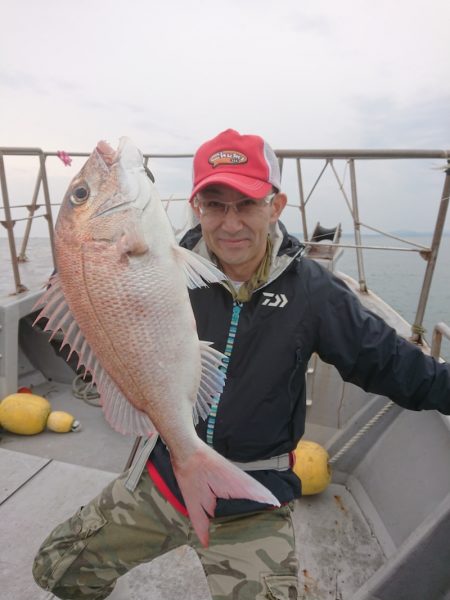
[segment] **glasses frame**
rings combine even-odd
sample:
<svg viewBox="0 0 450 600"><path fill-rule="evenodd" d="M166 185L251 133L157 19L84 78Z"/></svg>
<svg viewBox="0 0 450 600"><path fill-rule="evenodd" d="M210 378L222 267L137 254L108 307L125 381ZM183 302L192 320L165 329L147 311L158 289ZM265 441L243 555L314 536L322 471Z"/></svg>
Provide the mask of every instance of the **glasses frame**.
<svg viewBox="0 0 450 600"><path fill-rule="evenodd" d="M241 217L243 216L236 207L247 200L255 201L259 204L260 203L266 206L270 204L279 192L272 192L272 193L262 198L258 198L244 197L237 201L233 202L226 202L219 200L215 201L223 207L223 213L219 213L214 215L208 214L208 211L201 207L201 200L198 193L195 196L193 202L193 206L198 209L201 216L206 217L214 216L217 218L224 218L227 214L230 208L233 207L235 213Z"/></svg>

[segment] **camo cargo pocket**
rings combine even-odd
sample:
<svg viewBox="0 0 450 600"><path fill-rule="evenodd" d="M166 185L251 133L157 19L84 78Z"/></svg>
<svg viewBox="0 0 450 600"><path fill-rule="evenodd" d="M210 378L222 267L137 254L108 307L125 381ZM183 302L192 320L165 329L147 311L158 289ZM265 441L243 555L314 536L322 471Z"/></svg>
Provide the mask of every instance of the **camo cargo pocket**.
<svg viewBox="0 0 450 600"><path fill-rule="evenodd" d="M90 537L101 529L108 522L97 506L91 503L85 507L81 507L74 516L58 526L42 544L34 563L33 574L39 585L45 589L50 590L54 588L87 545Z"/></svg>
<svg viewBox="0 0 450 600"><path fill-rule="evenodd" d="M297 600L298 596L298 584L297 577L292 575L265 575L263 578L267 588L267 598L270 600Z"/></svg>

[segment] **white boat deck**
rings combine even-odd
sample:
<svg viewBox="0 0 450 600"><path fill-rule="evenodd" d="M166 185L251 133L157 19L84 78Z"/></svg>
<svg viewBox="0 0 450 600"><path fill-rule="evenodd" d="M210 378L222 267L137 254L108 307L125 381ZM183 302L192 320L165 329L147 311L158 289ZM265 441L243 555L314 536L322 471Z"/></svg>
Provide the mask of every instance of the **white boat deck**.
<svg viewBox="0 0 450 600"><path fill-rule="evenodd" d="M34 582L31 572L32 561L40 544L55 525L68 517L100 491L124 467L135 439L115 433L106 423L100 409L72 396L71 384L45 380L22 358L18 374L20 385L32 387L33 392L47 397L54 410L64 410L74 415L81 423L81 431L62 435L47 431L34 436L19 436L0 430L0 534L2 542L2 556L0 560L1 598L5 600L47 600L55 596L42 590ZM305 498L296 503L295 517L300 565L300 590L308 600L341 600L350 598L371 575L376 572L385 559L382 551L351 494L343 485L332 484L322 496ZM189 547L182 547L149 564L140 566L121 579L111 598L133 600L208 600L210 596L200 564L194 552ZM20 295L23 299L37 294L47 281L50 249L40 244L37 256L31 240L30 253L31 261L19 264L22 280L29 290ZM15 294L11 266L3 259L0 263L0 295L2 307L13 307L19 299ZM316 439L320 442L330 436L330 428L317 426ZM3 256L6 240L0 240Z"/></svg>
<svg viewBox="0 0 450 600"><path fill-rule="evenodd" d="M32 436L20 436L0 431L0 535L2 542L2 556L0 562L1 600L46 600L55 597L36 586L31 573L32 561L39 546L54 526L71 515L82 505L91 499L124 468L135 438L119 435L107 425L100 409L72 396L71 384L44 381L33 386L33 391L48 398L54 410L67 410L81 422L81 430L60 435L49 431ZM333 484L321 496L306 497L296 503L295 521L298 552L300 563L300 587L308 600L347 600L384 562L385 556L350 492L343 485ZM140 566L121 579L111 598L134 600L206 600L210 597L201 566L194 552L189 547L182 547L149 564ZM26 385L34 374L22 375L21 383Z"/></svg>
<svg viewBox="0 0 450 600"><path fill-rule="evenodd" d="M300 599L310 600L450 600L448 569L450 558L450 483L447 457L450 447L449 424L441 415L420 415L420 426L415 426L416 415L390 411L344 459L330 487L320 496L305 497L296 502L294 518L300 567ZM48 398L54 408L71 412L82 424L79 433L57 434L47 431L35 436L18 436L0 430L0 600L42 600L54 597L34 584L31 572L33 558L40 544L54 526L71 515L105 486L125 465L135 439L116 434L106 423L100 409L73 397L70 382L75 375L61 360L67 383L47 379L30 364L20 348L16 357L17 382ZM341 445L372 416L382 399L369 398L344 383L324 364L318 367L314 403L309 409L306 437L327 445ZM121 580L110 600L206 600L210 598L201 567L193 551L185 546L147 565L141 565ZM0 348L6 360L13 361L12 343L17 344L17 320L27 314L49 277L50 247L30 241L30 261L20 264L22 282L30 290L16 296L6 240L0 241L0 309L3 313L7 348ZM411 329L401 317L373 294L361 295L352 280L340 274L365 304L378 312L407 338ZM56 356L44 338L34 358L39 361L45 351ZM424 572L419 568L432 548L433 560ZM427 495L422 493L425 474L429 479ZM417 452L407 451L412 436ZM8 374L12 363L8 362L4 373ZM27 343L36 344L31 334Z"/></svg>
<svg viewBox="0 0 450 600"><path fill-rule="evenodd" d="M0 435L0 447L6 450L19 452L50 460L54 459L79 466L92 467L106 472L117 473L124 468L134 442L134 438L130 436L124 436L112 430L104 419L101 409L90 405L72 395L71 385L52 382L47 382L33 387L33 392L47 398L50 402L53 410L61 410L71 413L81 424L80 431L63 434L58 434L47 430L37 435L29 436L20 436L1 430Z"/></svg>
<svg viewBox="0 0 450 600"><path fill-rule="evenodd" d="M54 597L37 587L32 578L31 569L33 558L40 544L54 526L69 516L99 492L115 475L110 472L0 448L0 471L2 475L0 514L0 525L2 544L1 575L2 587L1 598L5 600L43 600ZM383 564L384 558L379 545L366 523L356 503L344 486L332 484L324 494L314 497L306 497L296 503L295 520L301 571L300 576L301 590L309 600L346 600ZM210 598L201 567L194 552L186 546L160 558L152 563L138 567L125 576L111 598L126 598L132 600L206 600Z"/></svg>

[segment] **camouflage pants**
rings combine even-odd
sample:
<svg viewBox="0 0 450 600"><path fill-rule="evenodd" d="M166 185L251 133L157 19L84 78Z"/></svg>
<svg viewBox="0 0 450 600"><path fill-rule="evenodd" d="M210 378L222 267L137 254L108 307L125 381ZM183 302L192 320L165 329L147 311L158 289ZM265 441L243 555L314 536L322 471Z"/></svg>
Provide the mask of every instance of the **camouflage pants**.
<svg viewBox="0 0 450 600"><path fill-rule="evenodd" d="M176 511L159 493L145 470L134 493L125 488L126 473L111 483L93 500L65 522L56 527L42 545L36 557L33 569L34 578L40 586L62 599L102 600L112 592L117 578L137 566L182 545L189 545L195 550L202 564L213 600L260 600L265 599L295 600L297 596L297 563L294 546L294 536L290 509L287 505L277 509L230 517L222 517L211 520L209 548L202 547L193 531L189 520Z"/></svg>

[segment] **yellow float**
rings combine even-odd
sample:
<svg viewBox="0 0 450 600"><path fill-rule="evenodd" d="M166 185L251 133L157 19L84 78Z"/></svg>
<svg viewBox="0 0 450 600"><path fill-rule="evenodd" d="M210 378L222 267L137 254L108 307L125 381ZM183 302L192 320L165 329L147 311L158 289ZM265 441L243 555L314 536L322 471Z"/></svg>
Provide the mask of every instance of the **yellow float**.
<svg viewBox="0 0 450 600"><path fill-rule="evenodd" d="M59 433L63 433L77 430L79 427L79 422L70 414L66 412L62 411L54 411L49 414L47 422L47 428L55 432Z"/></svg>
<svg viewBox="0 0 450 600"><path fill-rule="evenodd" d="M300 479L302 483L302 495L310 495L317 494L325 490L331 481L331 470L328 452L319 444L315 442L306 440L301 440L298 444L295 451L295 463L293 470Z"/></svg>
<svg viewBox="0 0 450 600"><path fill-rule="evenodd" d="M40 433L47 427L53 431L60 432L66 432L75 430L79 427L79 423L75 420L73 416L62 411L56 411L52 412L50 402L44 397L29 393L17 393L6 396L0 403L0 426L7 431L17 434L24 435L34 435Z"/></svg>

